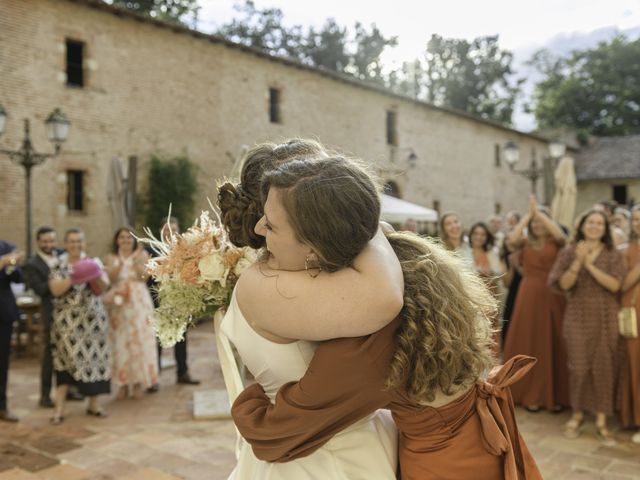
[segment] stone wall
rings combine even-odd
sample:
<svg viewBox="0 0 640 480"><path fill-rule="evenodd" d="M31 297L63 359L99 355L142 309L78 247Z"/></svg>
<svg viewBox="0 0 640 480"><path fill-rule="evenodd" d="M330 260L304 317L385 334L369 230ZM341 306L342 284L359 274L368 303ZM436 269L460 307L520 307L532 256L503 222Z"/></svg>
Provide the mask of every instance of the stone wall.
<svg viewBox="0 0 640 480"><path fill-rule="evenodd" d="M356 84L321 72L157 24L87 6L81 2L42 0L0 0L0 102L10 114L5 135L0 140L1 148L17 148L22 138L21 118L31 118L34 146L41 151L51 150L42 122L52 109L60 106L72 123L70 137L59 156L34 169L33 225L50 224L61 230L78 225L86 230L90 252L104 254L115 228L107 197L107 182L111 158L140 157L140 181L144 183L146 162L153 152L168 155L185 153L201 167L198 207L206 207L206 197L215 198L215 180L229 174L233 161L244 146L267 140L278 141L294 136L310 137L376 164L384 181L395 180L404 199L426 206L458 211L467 225L494 212L494 208L526 210L529 181L495 164L495 147L511 140L519 144L525 165L534 151L539 160L546 152L546 144L538 138ZM2 157L0 179L0 237L24 246L24 170ZM86 42L85 70L87 85L83 88L68 87L65 82L65 39L69 38ZM79 169L86 172L86 210L80 214L66 211L66 169ZM282 121L278 124L269 122L269 88L280 88ZM386 145L386 110L397 111L398 146ZM418 157L413 169L407 160L412 149Z"/></svg>

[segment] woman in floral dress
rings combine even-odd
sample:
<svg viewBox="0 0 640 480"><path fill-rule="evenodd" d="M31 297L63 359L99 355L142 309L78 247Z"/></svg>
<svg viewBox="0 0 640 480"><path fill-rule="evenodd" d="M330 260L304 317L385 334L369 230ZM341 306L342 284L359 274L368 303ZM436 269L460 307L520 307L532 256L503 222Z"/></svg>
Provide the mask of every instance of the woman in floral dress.
<svg viewBox="0 0 640 480"><path fill-rule="evenodd" d="M113 354L113 377L118 389L117 399L124 399L129 395L139 399L146 389L158 383L158 372L156 342L153 327L153 303L145 283L148 276L145 266L149 256L138 244L130 229L124 227L117 230L113 242L113 253L106 257L106 269L113 286L105 296L105 302L108 309L110 328L110 336Z"/></svg>

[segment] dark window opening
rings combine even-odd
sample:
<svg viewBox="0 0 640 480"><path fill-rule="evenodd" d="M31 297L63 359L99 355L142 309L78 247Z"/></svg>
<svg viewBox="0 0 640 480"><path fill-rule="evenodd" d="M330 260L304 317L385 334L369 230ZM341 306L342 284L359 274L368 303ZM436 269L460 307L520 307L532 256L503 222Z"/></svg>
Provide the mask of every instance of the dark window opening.
<svg viewBox="0 0 640 480"><path fill-rule="evenodd" d="M269 115L271 123L281 123L280 104L280 89L270 88L269 91Z"/></svg>
<svg viewBox="0 0 640 480"><path fill-rule="evenodd" d="M398 145L397 132L397 115L395 111L387 111L386 118L386 130L387 144L395 146Z"/></svg>
<svg viewBox="0 0 640 480"><path fill-rule="evenodd" d="M67 208L71 211L84 211L84 172L77 170L67 170Z"/></svg>
<svg viewBox="0 0 640 480"><path fill-rule="evenodd" d="M495 202L494 205L494 214L498 215L501 214L502 210L502 206L500 202Z"/></svg>
<svg viewBox="0 0 640 480"><path fill-rule="evenodd" d="M439 215L441 209L440 202L439 200L433 200L432 205L433 210L435 210Z"/></svg>
<svg viewBox="0 0 640 480"><path fill-rule="evenodd" d="M391 180L391 181L386 182L383 190L385 194L398 198L400 198L400 193L399 188L396 182Z"/></svg>
<svg viewBox="0 0 640 480"><path fill-rule="evenodd" d="M71 86L80 87L84 87L84 70L83 65L84 47L84 43L67 39L66 42L66 65L67 85Z"/></svg>
<svg viewBox="0 0 640 480"><path fill-rule="evenodd" d="M495 144L494 150L495 160L494 158L494 163L495 167L500 167L501 165L501 149L500 144Z"/></svg>
<svg viewBox="0 0 640 480"><path fill-rule="evenodd" d="M628 190L627 185L613 185L613 200L620 205L626 205L628 202Z"/></svg>

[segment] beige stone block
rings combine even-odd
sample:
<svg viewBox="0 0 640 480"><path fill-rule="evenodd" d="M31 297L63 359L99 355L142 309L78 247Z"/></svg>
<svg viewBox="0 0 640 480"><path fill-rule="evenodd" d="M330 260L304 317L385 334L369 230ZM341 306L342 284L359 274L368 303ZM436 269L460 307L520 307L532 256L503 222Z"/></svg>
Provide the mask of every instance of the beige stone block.
<svg viewBox="0 0 640 480"><path fill-rule="evenodd" d="M39 477L45 480L84 480L93 474L88 470L68 464L61 464L38 472Z"/></svg>
<svg viewBox="0 0 640 480"><path fill-rule="evenodd" d="M181 477L174 476L161 471L154 468L144 468L135 471L121 478L124 480L179 480Z"/></svg>
<svg viewBox="0 0 640 480"><path fill-rule="evenodd" d="M39 480L42 479L35 474L18 468L13 468L13 469L0 472L0 480Z"/></svg>

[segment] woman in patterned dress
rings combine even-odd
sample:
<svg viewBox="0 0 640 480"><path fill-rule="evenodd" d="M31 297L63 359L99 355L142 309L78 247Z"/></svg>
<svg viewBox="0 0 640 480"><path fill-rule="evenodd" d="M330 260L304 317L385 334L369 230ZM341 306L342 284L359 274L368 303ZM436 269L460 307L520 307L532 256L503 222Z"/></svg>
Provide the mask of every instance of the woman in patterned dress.
<svg viewBox="0 0 640 480"><path fill-rule="evenodd" d="M574 413L565 426L565 437L576 438L580 433L586 411L596 414L596 431L601 442L606 445L615 445L615 436L607 429L606 419L614 413L615 383L620 345L617 322L617 314L619 307L617 293L620 289L625 272L624 260L621 254L615 249L607 217L603 211L590 210L581 218L576 232L574 244L566 247L559 254L549 276L549 285L567 293L567 304L563 321L563 333L567 347L571 406Z"/></svg>
<svg viewBox="0 0 640 480"><path fill-rule="evenodd" d="M153 327L153 317L154 309L152 300L146 285L147 275L145 265L149 257L146 251L139 246L130 229L123 226L116 231L113 242L113 252L106 257L106 270L113 285L104 298L108 309L113 360L113 378L118 388L117 399L124 399L129 395L139 399L145 390L158 383L158 371L156 343Z"/></svg>
<svg viewBox="0 0 640 480"><path fill-rule="evenodd" d="M70 229L65 233L64 244L67 253L62 256L58 265L51 270L49 284L50 289L54 297L53 321L51 335L53 360L56 379L55 408L51 423L59 424L64 420L65 400L69 385L76 385L80 393L88 397L87 414L98 417L105 417L106 413L98 404L97 395L110 393L111 359L108 338L108 323L104 307L99 295L99 290L107 287L109 283L107 276L103 274L91 281L79 283L81 279L74 277L73 266L85 258L85 245L83 232L78 229Z"/></svg>
<svg viewBox="0 0 640 480"><path fill-rule="evenodd" d="M640 428L640 338L623 338L624 352L620 372L619 407L622 426ZM631 211L632 224L629 244L623 254L626 260L629 270L622 285L623 297L623 305L627 307L635 306L637 319L640 319L640 204L636 204ZM632 441L640 444L640 430L632 436Z"/></svg>

